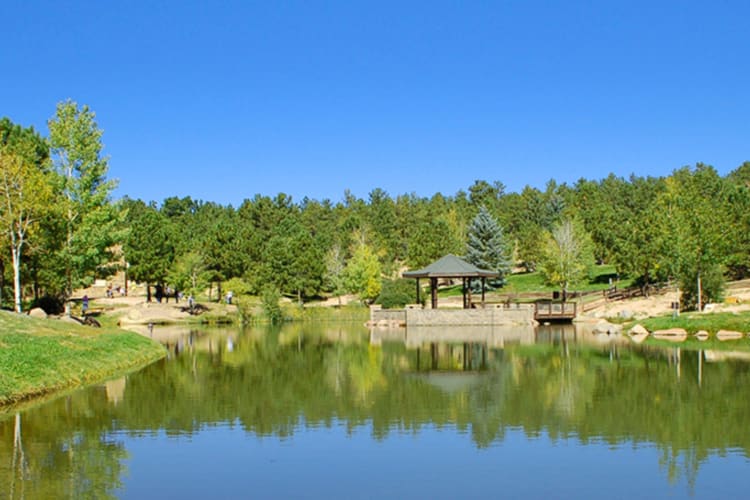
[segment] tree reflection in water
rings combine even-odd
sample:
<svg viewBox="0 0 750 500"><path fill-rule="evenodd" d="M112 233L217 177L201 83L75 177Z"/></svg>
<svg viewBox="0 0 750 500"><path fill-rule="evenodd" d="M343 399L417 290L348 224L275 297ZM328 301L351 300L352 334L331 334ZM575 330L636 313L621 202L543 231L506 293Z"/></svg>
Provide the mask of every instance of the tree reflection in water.
<svg viewBox="0 0 750 500"><path fill-rule="evenodd" d="M547 434L551 440L572 439L581 444L603 442L615 448L642 444L660 449L662 467L671 482L682 476L692 485L702 464L712 455L734 450L748 456L750 437L744 426L750 410L750 364L725 356L726 361L707 363L702 352L634 345L594 338L582 332L554 329L504 336L492 331L482 338L474 332L464 341L454 335L448 343L401 331L377 333L344 326L293 325L274 330L188 332L169 341L173 356L125 379L80 391L18 414L8 414L0 424L0 474L0 482L9 498L76 497L107 497L120 487L128 454L118 436L162 432L168 435L190 435L210 426L236 422L253 435L282 437L342 423L349 429L370 428L374 440L385 440L392 432L418 432L426 426L468 433L478 449L501 444L508 430L521 429L529 438Z"/></svg>

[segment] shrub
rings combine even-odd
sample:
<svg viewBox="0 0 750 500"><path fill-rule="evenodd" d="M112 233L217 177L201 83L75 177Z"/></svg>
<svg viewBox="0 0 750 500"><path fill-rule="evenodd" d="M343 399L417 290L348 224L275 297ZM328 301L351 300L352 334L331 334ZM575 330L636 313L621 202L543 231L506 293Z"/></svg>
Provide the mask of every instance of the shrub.
<svg viewBox="0 0 750 500"><path fill-rule="evenodd" d="M414 281L405 279L398 279L394 280L383 280L381 291L375 302L376 304L380 304L384 308L388 309L393 308L401 308L408 304L416 302L416 290Z"/></svg>
<svg viewBox="0 0 750 500"><path fill-rule="evenodd" d="M225 293L232 290L233 296L237 297L243 295L248 295L252 292L250 284L246 281L240 278L235 277L228 280L222 283L222 289Z"/></svg>
<svg viewBox="0 0 750 500"><path fill-rule="evenodd" d="M281 322L283 318L282 311L279 303L281 295L277 288L269 286L264 289L261 294L261 302L264 313L270 322L275 324Z"/></svg>
<svg viewBox="0 0 750 500"><path fill-rule="evenodd" d="M61 297L48 295L45 295L34 301L30 304L30 309L37 308L41 308L46 314L51 315L61 314L64 310L64 301Z"/></svg>
<svg viewBox="0 0 750 500"><path fill-rule="evenodd" d="M701 278L701 301L702 305L712 302L720 302L723 296L725 280L723 274L721 266L715 265L702 273ZM683 310L693 310L697 309L698 288L697 283L697 275L689 273L685 273L679 278L682 294L681 301Z"/></svg>

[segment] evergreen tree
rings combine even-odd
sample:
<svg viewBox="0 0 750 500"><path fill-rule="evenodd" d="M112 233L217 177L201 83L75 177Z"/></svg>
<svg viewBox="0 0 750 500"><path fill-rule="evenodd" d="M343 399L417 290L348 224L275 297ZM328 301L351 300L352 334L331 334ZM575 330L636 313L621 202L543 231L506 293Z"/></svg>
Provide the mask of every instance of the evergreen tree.
<svg viewBox="0 0 750 500"><path fill-rule="evenodd" d="M511 269L511 260L502 229L495 219L483 205L472 221L468 231L468 241L466 255L466 261L482 269L499 272L500 276L496 279L488 280L489 288L495 288L503 286Z"/></svg>
<svg viewBox="0 0 750 500"><path fill-rule="evenodd" d="M152 205L147 205L141 201L125 200L124 204L127 214L127 221L130 228L129 234L124 243L124 255L129 267L128 272L131 279L144 282L148 285L163 283L174 258L174 249L171 243L171 233L168 219ZM148 297L150 301L150 288L148 288Z"/></svg>

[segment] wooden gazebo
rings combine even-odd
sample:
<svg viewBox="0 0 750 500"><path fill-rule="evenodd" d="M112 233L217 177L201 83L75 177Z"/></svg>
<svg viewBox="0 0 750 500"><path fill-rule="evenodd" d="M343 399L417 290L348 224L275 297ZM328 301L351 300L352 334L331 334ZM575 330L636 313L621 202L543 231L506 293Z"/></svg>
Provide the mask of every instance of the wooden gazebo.
<svg viewBox="0 0 750 500"><path fill-rule="evenodd" d="M422 278L429 278L430 282L431 300L431 308L437 309L437 283L439 278L462 279L463 308L471 308L470 281L475 278L480 278L482 282L481 292L482 296L482 303L484 303L485 297L485 286L487 278L492 278L500 276L498 272L481 269L469 263L458 257L449 254L421 269L417 270L405 272L401 275L405 278L416 278L417 301L420 302L420 284L419 280Z"/></svg>

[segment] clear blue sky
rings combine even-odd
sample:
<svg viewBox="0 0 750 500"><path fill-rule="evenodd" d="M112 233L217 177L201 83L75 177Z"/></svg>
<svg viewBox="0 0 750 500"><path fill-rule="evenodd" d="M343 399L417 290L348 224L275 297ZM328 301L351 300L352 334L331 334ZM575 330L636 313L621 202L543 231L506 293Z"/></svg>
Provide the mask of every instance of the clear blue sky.
<svg viewBox="0 0 750 500"><path fill-rule="evenodd" d="M562 183L614 174L664 175L681 166L707 162L725 174L750 158L750 42L747 32L750 1L434 1L257 1L200 2L182 1L74 2L9 0L3 3L3 42L0 46L0 115L47 133L46 123L59 101L70 98L93 109L104 132L105 151L110 157L110 175L121 182L115 195L159 201L173 195L237 205L257 193L340 201L346 188L362 198L377 186L394 195L415 191L419 195L452 194L479 179L502 182L513 192L528 184L541 187L552 177Z"/></svg>

